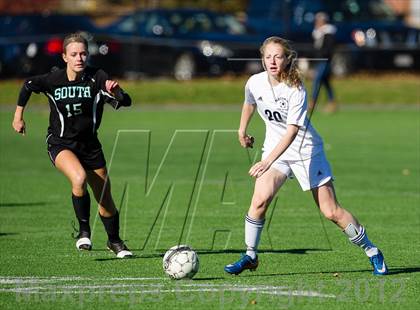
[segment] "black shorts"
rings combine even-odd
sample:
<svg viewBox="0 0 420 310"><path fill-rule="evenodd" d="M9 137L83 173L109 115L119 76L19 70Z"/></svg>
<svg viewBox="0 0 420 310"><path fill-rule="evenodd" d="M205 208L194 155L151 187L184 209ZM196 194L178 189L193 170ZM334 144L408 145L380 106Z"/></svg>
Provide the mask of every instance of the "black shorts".
<svg viewBox="0 0 420 310"><path fill-rule="evenodd" d="M58 139L51 136L47 138L47 148L50 159L55 166L55 160L57 156L61 151L66 150L70 150L76 155L80 162L83 167L87 170L95 170L106 166L106 161L102 149L102 147L99 141L96 137L94 139L86 141L66 141Z"/></svg>

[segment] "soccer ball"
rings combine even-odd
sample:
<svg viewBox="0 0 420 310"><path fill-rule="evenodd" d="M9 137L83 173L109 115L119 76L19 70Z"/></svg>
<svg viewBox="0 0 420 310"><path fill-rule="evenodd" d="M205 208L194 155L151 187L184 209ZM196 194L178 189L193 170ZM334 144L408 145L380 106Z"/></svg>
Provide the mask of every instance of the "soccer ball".
<svg viewBox="0 0 420 310"><path fill-rule="evenodd" d="M191 278L198 272L199 266L199 261L198 256L195 251L191 249L188 245L178 245L170 248L165 254L163 260L163 269L172 279L176 279Z"/></svg>

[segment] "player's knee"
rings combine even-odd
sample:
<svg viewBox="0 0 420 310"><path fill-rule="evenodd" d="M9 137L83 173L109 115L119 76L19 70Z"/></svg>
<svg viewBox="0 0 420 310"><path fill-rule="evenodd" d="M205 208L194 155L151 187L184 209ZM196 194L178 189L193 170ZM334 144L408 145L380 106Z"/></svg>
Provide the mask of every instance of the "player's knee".
<svg viewBox="0 0 420 310"><path fill-rule="evenodd" d="M81 172L77 172L72 178L71 181L73 188L83 189L86 188L87 181L87 177L85 172L83 171L79 171Z"/></svg>
<svg viewBox="0 0 420 310"><path fill-rule="evenodd" d="M257 195L259 196L254 196L252 200L252 207L257 210L263 210L267 208L271 201L271 197L263 196L261 196Z"/></svg>
<svg viewBox="0 0 420 310"><path fill-rule="evenodd" d="M334 205L330 205L332 206L327 206L321 207L322 212L325 218L331 221L336 223L339 219L339 208Z"/></svg>

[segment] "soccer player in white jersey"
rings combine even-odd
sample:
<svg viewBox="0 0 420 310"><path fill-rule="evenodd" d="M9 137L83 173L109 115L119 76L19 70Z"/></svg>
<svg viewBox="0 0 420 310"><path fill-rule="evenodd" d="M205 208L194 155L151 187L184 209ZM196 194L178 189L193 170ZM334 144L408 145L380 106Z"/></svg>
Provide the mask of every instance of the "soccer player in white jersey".
<svg viewBox="0 0 420 310"><path fill-rule="evenodd" d="M294 60L296 54L290 47L286 40L278 37L270 37L264 41L260 50L265 71L251 76L245 87L245 101L243 106L238 134L239 141L242 147L252 147L254 140L252 136L247 134L247 127L256 109L265 123L266 131L262 159L250 168L249 174L256 178L254 192L248 212L245 218L245 241L247 248L246 253L238 261L225 266L225 271L231 274L239 274L246 269L255 270L258 265L257 249L265 220L265 214L270 203L277 192L291 174L295 176L304 191L311 190L315 201L324 216L333 222L342 230L352 243L362 248L368 256L373 267L373 273L377 275L386 275L388 271L382 253L368 238L365 229L351 213L339 205L334 190L332 173L324 152L322 139L312 126L307 117L307 104L306 93Z"/></svg>

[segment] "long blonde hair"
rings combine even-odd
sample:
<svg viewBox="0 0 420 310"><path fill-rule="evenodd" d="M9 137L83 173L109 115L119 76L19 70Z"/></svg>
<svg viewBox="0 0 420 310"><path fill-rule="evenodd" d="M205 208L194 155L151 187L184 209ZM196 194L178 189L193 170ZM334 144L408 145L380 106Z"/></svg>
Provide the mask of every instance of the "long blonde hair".
<svg viewBox="0 0 420 310"><path fill-rule="evenodd" d="M276 36L273 36L266 39L263 43L260 48L260 52L264 69L266 69L265 66L263 56L264 58L264 52L267 45L271 43L278 44L282 46L285 56L288 62L284 70L280 74L280 80L289 86L298 88L303 87L302 78L297 66L297 53L290 46L287 40Z"/></svg>

